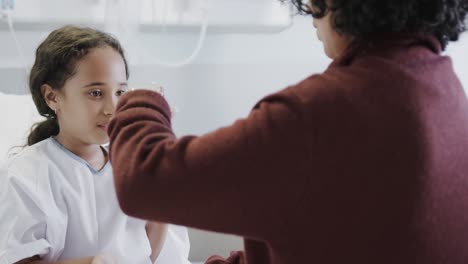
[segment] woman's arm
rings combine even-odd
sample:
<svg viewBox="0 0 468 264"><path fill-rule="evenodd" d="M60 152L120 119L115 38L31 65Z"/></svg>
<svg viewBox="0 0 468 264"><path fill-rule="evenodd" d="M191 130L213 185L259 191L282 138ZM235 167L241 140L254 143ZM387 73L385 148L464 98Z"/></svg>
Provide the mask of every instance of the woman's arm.
<svg viewBox="0 0 468 264"><path fill-rule="evenodd" d="M55 262L51 262L40 260L41 259L37 256L31 258L25 259L15 263L16 264L98 264L95 262L93 262L94 257L90 257L86 258L71 260L66 260ZM103 264L106 262L102 262L99 264Z"/></svg>
<svg viewBox="0 0 468 264"><path fill-rule="evenodd" d="M168 224L161 223L157 222L148 222L146 226L146 230L150 243L152 249L152 253L150 257L153 263L156 260L160 253L164 244L166 237L168 229Z"/></svg>
<svg viewBox="0 0 468 264"><path fill-rule="evenodd" d="M277 232L277 227L285 225L287 221L277 216L292 213L305 192L304 187L310 180L307 172L309 158L297 159L291 158L291 152L297 157L310 157L309 146L301 139L313 137L304 132L303 125L305 121L302 110L298 105L303 104L294 91L289 90L264 98L245 119L240 119L230 126L222 128L199 137L187 136L177 139L171 128L170 106L159 94L140 90L124 94L119 100L115 116L109 124L110 144L110 159L112 163L117 195L121 208L126 214L139 218L231 234L264 240ZM286 190L291 190L291 194L287 198L280 195ZM298 175L293 186L289 175Z"/></svg>
<svg viewBox="0 0 468 264"><path fill-rule="evenodd" d="M112 256L103 254L94 257L90 257L71 260L64 260L56 262L50 262L42 260L41 261L39 256L36 256L16 262L15 264L118 264L118 263Z"/></svg>

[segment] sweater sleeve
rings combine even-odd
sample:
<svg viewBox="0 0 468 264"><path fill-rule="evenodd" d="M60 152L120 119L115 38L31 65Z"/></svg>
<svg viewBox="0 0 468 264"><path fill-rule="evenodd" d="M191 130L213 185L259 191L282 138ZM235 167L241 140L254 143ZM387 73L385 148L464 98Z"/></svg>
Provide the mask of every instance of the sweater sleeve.
<svg viewBox="0 0 468 264"><path fill-rule="evenodd" d="M171 127L170 109L163 97L156 93L142 90L127 93L121 98L117 107L116 114L109 127L110 143L110 158L113 165L116 188L120 205L127 214L137 217L248 237L265 238L272 232L278 232L278 228L284 225L290 211L298 201L300 191L296 188L301 185L301 179L294 179L295 170L301 170L302 164L295 162L294 156L300 155L304 148L301 143L300 114L298 98L288 89L280 93L266 97L257 104L247 118L239 120L233 124L199 137L191 136L176 138Z"/></svg>

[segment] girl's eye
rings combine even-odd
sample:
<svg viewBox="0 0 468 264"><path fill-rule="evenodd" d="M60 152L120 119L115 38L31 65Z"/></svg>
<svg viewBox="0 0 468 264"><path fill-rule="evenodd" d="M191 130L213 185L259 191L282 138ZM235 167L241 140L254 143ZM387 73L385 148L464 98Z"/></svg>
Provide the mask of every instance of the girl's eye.
<svg viewBox="0 0 468 264"><path fill-rule="evenodd" d="M89 93L92 97L98 97L102 96L102 91L98 90L94 90Z"/></svg>
<svg viewBox="0 0 468 264"><path fill-rule="evenodd" d="M126 91L127 90L120 90L118 91L117 91L116 95L119 97L123 95Z"/></svg>

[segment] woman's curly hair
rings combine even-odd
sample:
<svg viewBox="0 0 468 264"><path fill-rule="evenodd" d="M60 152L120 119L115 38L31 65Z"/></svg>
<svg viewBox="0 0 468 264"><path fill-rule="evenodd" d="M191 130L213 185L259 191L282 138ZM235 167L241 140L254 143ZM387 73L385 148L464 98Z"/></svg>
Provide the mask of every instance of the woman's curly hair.
<svg viewBox="0 0 468 264"><path fill-rule="evenodd" d="M444 49L447 45L449 41L454 41L458 40L460 34L466 30L466 23L465 18L468 11L468 0L311 0L311 9L305 0L280 0L281 2L292 3L296 8L299 14L309 14L316 18L323 18L329 11L333 12L332 22L336 31L352 37L357 40L366 41L366 39L373 35L383 33L428 33L436 36Z"/></svg>

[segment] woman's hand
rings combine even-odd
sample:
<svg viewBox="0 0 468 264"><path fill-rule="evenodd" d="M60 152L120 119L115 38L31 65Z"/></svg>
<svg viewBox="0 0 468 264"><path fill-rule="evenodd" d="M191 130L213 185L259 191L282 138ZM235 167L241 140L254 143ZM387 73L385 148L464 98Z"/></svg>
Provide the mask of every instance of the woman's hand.
<svg viewBox="0 0 468 264"><path fill-rule="evenodd" d="M155 222L148 222L146 226L146 230L149 241L152 249L152 253L150 257L153 263L156 260L160 253L164 244L167 234L168 228L168 224Z"/></svg>
<svg viewBox="0 0 468 264"><path fill-rule="evenodd" d="M116 258L109 254L103 253L98 255L93 258L91 264L118 264L118 262Z"/></svg>

